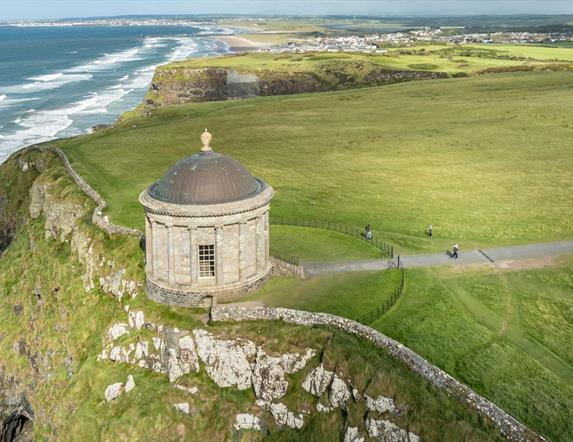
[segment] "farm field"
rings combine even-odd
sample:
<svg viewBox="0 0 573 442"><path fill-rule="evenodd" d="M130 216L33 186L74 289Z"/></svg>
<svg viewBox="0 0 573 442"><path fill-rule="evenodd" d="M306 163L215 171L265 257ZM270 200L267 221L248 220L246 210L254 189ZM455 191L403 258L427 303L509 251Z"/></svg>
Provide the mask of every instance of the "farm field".
<svg viewBox="0 0 573 442"><path fill-rule="evenodd" d="M327 93L184 105L160 110L149 117L128 118L111 129L54 143L63 148L80 174L108 200L112 221L141 229L144 221L137 196L178 160L200 149L199 135L206 126L214 134L213 148L237 159L275 188L276 194L272 207L272 215L338 221L360 226L371 224L377 236L398 247L400 253L443 251L458 241L463 249L565 239L573 237L573 205L571 201L573 158L570 141L573 134L573 72L547 72L504 74L446 80L402 83L378 88ZM434 239L428 239L424 233L429 222L434 226ZM279 234L274 241L285 243Z"/></svg>
<svg viewBox="0 0 573 442"><path fill-rule="evenodd" d="M534 66L540 67L561 63L560 69L570 69L573 58L573 50L565 48L522 47L515 45L498 46L496 45L466 46L429 45L413 47L394 48L383 54L339 53L316 53L296 54L258 53L219 57L190 59L160 67L159 70L180 67L188 68L221 67L243 71L271 70L281 72L312 72L320 74L337 64L344 64L346 70L353 69L358 80L369 73L368 66L405 70L435 71L446 72L452 75L478 73L482 70Z"/></svg>

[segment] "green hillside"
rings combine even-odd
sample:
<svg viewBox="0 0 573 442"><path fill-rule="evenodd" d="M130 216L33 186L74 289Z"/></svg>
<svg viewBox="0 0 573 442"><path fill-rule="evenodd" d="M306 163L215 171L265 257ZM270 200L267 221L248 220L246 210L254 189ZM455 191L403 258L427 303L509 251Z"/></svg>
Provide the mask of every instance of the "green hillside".
<svg viewBox="0 0 573 442"><path fill-rule="evenodd" d="M567 440L573 437L573 326L570 313L573 309L573 256L546 263L547 268L531 269L518 267L498 271L492 266L462 270L458 268L408 269L405 291L393 308L371 326L400 341L504 408L552 440ZM326 312L353 318L372 310L385 302L398 284L395 272L383 271L322 276L303 281L291 278L273 280L250 299L267 305Z"/></svg>
<svg viewBox="0 0 573 442"><path fill-rule="evenodd" d="M367 410L363 400L350 399L346 409L323 413L316 412L319 399L303 390L302 381L318 364L335 371L362 394L391 397L399 409L390 418L400 426L418 434L424 440L439 440L446 436L469 441L504 440L491 425L408 370L400 363L369 343L333 329L322 327L309 328L275 323L207 324L205 311L167 308L147 300L143 292L143 258L137 237L107 236L89 221L94 204L76 187L55 154L25 153L1 166L0 212L18 221L15 238L6 251L0 254L0 316L2 320L0 343L0 417L4 425L10 412L19 404L33 419L34 439L43 441L164 440L286 440L313 441L319 434L326 440L340 440L347 426L355 427L364 435L364 418L378 416ZM225 339L247 339L274 356L288 352L301 353L310 348L316 351L302 371L288 377L289 388L284 400L290 410L304 411L305 427L295 430L276 424L270 413L256 405L253 389L220 388L205 372L203 365L198 373L187 373L171 384L166 374L133 364L114 362L99 357L110 334L109 328L118 323L130 329L115 342L126 346L146 342L161 333L201 329ZM119 298L100 282L120 270L120 280L132 280L137 289ZM255 413L264 423L263 431L243 431L233 428L238 413ZM132 375L136 386L112 401L106 401L105 392L108 386L124 380ZM127 306L131 312L139 311L145 313L145 323L137 327L129 324ZM175 408L177 403L186 403L191 411L187 414ZM176 385L198 388L194 393L179 389Z"/></svg>
<svg viewBox="0 0 573 442"><path fill-rule="evenodd" d="M436 81L414 82L361 90L185 105L155 111L151 116L129 118L111 129L55 143L67 152L74 166L110 203L110 216L115 222L139 228L143 226L142 210L137 200L139 193L164 173L176 161L200 149L199 134L206 126L214 135L214 149L233 156L277 190L272 207L273 215L340 221L362 226L370 222L379 236L399 247L400 252L442 251L458 240L464 248L568 239L573 236L573 206L571 202L573 159L570 140L573 133L573 72L548 72L540 73L506 74ZM273 236L278 242L305 241L294 231L289 232L289 240L277 229ZM434 238L429 241L424 232L430 222L434 227Z"/></svg>

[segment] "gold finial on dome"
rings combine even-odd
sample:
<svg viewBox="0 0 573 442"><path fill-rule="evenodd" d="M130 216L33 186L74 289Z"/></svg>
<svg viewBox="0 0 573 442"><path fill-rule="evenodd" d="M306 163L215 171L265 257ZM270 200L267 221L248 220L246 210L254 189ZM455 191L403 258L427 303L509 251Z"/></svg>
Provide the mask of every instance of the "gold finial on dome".
<svg viewBox="0 0 573 442"><path fill-rule="evenodd" d="M203 152L211 152L212 150L210 143L212 139L212 135L209 133L207 127L202 134L201 136L201 140L203 144L203 146L201 150Z"/></svg>

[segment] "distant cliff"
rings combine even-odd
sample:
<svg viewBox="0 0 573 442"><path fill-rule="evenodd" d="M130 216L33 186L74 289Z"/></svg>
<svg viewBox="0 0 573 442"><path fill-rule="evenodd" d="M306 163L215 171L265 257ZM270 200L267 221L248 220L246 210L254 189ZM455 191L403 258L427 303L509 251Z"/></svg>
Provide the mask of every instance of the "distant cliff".
<svg viewBox="0 0 573 442"><path fill-rule="evenodd" d="M149 107L159 107L194 102L217 101L250 98L261 96L288 95L303 93L322 92L376 86L405 81L447 78L448 74L444 72L390 69L362 61L338 61L332 62L324 62L307 71L283 69L279 67L266 69L248 68L237 69L230 67L190 67L183 64L165 66L158 69L153 79L149 92L145 98L145 105Z"/></svg>

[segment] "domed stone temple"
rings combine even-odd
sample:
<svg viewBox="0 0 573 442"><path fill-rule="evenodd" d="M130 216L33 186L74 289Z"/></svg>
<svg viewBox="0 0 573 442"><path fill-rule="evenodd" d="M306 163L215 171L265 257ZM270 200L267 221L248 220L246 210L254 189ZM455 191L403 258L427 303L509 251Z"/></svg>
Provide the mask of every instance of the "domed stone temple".
<svg viewBox="0 0 573 442"><path fill-rule="evenodd" d="M165 304L190 307L205 304L211 297L220 300L230 300L254 290L266 281L271 269L269 253L269 212L273 189L260 179L253 177L245 167L234 159L213 151L210 146L212 136L205 130L201 138L203 146L200 152L178 162L158 181L152 185L140 195L140 201L145 210L146 226L145 242L146 248L146 281L148 297L156 301Z"/></svg>

